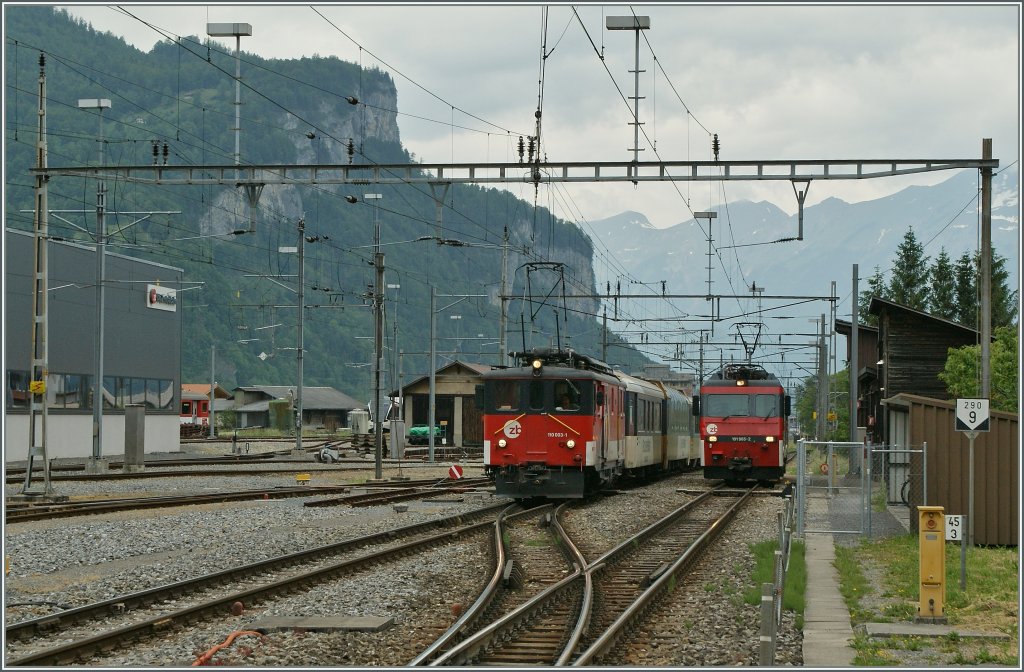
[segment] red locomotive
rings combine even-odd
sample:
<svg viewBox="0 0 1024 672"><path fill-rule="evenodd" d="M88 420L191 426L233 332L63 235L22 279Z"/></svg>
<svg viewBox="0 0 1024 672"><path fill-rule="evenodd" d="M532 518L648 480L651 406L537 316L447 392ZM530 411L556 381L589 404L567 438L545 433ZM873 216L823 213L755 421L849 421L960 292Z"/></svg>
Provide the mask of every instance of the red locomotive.
<svg viewBox="0 0 1024 672"><path fill-rule="evenodd" d="M209 395L183 391L181 402L180 425L187 425L209 427Z"/></svg>
<svg viewBox="0 0 1024 672"><path fill-rule="evenodd" d="M790 413L791 400L776 377L757 364L727 364L704 382L695 403L703 449L701 462L705 479L723 479L730 484L751 480L775 482L784 475L786 458L787 420Z"/></svg>
<svg viewBox="0 0 1024 672"><path fill-rule="evenodd" d="M488 473L494 477L497 494L518 498L580 498L627 477L642 477L698 464L699 450L690 398L662 384L621 374L604 363L569 350L536 349L511 355L519 365L483 373L484 383L478 387L478 406L483 410L484 462Z"/></svg>

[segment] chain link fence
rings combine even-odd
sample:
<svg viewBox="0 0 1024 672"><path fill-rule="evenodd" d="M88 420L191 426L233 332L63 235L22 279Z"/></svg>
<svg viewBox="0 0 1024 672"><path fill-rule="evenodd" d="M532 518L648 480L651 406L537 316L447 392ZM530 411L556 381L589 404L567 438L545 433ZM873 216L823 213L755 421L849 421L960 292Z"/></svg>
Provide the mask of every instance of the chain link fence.
<svg viewBox="0 0 1024 672"><path fill-rule="evenodd" d="M797 446L796 463L796 515L798 536L816 533L847 535L850 539L905 533L913 516L909 515L918 506L927 504L927 443L920 446L896 446L847 442L800 441Z"/></svg>

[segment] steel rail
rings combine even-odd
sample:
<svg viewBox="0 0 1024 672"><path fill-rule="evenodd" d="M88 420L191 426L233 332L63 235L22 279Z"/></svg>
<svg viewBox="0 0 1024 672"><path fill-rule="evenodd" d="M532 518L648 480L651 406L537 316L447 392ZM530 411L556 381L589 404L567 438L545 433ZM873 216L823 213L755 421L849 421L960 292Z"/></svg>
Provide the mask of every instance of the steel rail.
<svg viewBox="0 0 1024 672"><path fill-rule="evenodd" d="M655 604L656 600L667 592L669 585L676 583L678 575L688 570L692 564L711 544L749 500L757 486L751 488L731 507L689 546L670 567L659 576L603 633L596 638L589 648L579 655L571 665L576 666L584 666L592 664L595 660L609 652L618 640Z"/></svg>
<svg viewBox="0 0 1024 672"><path fill-rule="evenodd" d="M582 578L585 559L558 521L557 515L553 525L560 545L567 557L573 559L574 571L560 581L550 586L528 601L474 633L428 663L432 667L468 664L495 638L511 631L523 623L531 620L548 608L553 598L564 599L566 591L571 591L578 579ZM561 513L565 503L559 507Z"/></svg>
<svg viewBox="0 0 1024 672"><path fill-rule="evenodd" d="M6 507L5 518L7 524L79 515L94 515L136 509L159 508L260 499L275 499L289 497L306 497L320 493L346 492L352 488L349 484L337 486L294 486L194 495L180 495L140 498L46 504L33 504L26 507Z"/></svg>
<svg viewBox="0 0 1024 672"><path fill-rule="evenodd" d="M449 646L481 617L493 602L503 584L507 567L510 560L505 539L504 527L506 518L521 517L532 515L545 508L550 508L551 504L508 515L511 507L500 514L495 522L494 539L494 568L491 579L471 606L439 637L413 660L408 663L410 667L421 666L433 659L445 648Z"/></svg>
<svg viewBox="0 0 1024 672"><path fill-rule="evenodd" d="M574 572L467 638L438 658L429 663L430 667L473 664L476 659L496 639L501 638L547 611L555 601L563 601L573 595L574 591L580 591L580 604L578 618L561 651L554 660L535 662L560 666L568 665L574 656L579 644L590 628L595 597L596 573L620 561L623 557L636 549L637 543L654 537L718 493L724 487L718 486L712 490L705 492L621 543L592 562L588 564L576 549L579 559ZM568 537L559 523L560 533Z"/></svg>
<svg viewBox="0 0 1024 672"><path fill-rule="evenodd" d="M11 666L34 666L67 664L112 649L120 643L147 637L182 624L191 623L223 611L235 601L250 604L320 582L334 579L347 572L401 557L408 552L421 550L447 541L464 539L465 535L491 525L491 521L472 523L460 523L467 514L450 518L460 527L392 547L263 584L259 586L214 598L170 613L166 613L80 640L35 652L6 662ZM280 563L294 564L299 561L296 557L309 552L302 552L277 559ZM230 578L243 568L236 568L208 576ZM396 529L370 536L386 540L396 534ZM491 511L508 506L501 503L476 512ZM364 546L366 537L346 543L361 542ZM177 584L162 587L171 592ZM53 626L60 624L59 614L56 621Z"/></svg>

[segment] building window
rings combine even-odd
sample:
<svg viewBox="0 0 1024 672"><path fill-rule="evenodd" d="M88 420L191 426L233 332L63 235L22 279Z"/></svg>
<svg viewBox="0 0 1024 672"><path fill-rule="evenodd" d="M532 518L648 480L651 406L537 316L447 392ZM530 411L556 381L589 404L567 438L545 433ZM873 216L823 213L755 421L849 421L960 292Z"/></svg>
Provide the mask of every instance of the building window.
<svg viewBox="0 0 1024 672"><path fill-rule="evenodd" d="M92 376L73 374L68 374L65 378L65 392L64 407L68 409L83 409L88 408L88 383Z"/></svg>
<svg viewBox="0 0 1024 672"><path fill-rule="evenodd" d="M124 408L124 398L123 379L112 376L104 376L103 388L102 392L103 396L103 409Z"/></svg>
<svg viewBox="0 0 1024 672"><path fill-rule="evenodd" d="M29 394L28 389L30 377L28 371L7 371L7 376L5 400L5 404L6 408L23 408L27 409L29 405Z"/></svg>
<svg viewBox="0 0 1024 672"><path fill-rule="evenodd" d="M164 379L152 379L105 376L103 389L104 409L124 409L127 403L144 404L146 408L157 410L172 410L174 398L173 380ZM81 374L50 373L47 378L46 402L49 409L92 411L93 384L92 376ZM29 390L30 374L26 371L7 371L5 408L10 409L28 409L30 396Z"/></svg>
<svg viewBox="0 0 1024 672"><path fill-rule="evenodd" d="M68 374L50 373L47 378L47 388L46 393L47 407L51 409L74 409L78 410L88 408L87 383L91 377L75 374Z"/></svg>

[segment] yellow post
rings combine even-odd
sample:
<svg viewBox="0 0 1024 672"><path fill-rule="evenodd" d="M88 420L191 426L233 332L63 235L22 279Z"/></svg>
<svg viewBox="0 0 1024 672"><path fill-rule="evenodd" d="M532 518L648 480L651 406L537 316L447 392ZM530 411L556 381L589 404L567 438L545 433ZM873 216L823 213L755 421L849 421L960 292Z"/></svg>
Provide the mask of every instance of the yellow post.
<svg viewBox="0 0 1024 672"><path fill-rule="evenodd" d="M918 506L919 518L919 576L920 580L918 612L914 622L929 623L947 623L943 612L945 597L945 538L944 509L940 506Z"/></svg>

